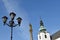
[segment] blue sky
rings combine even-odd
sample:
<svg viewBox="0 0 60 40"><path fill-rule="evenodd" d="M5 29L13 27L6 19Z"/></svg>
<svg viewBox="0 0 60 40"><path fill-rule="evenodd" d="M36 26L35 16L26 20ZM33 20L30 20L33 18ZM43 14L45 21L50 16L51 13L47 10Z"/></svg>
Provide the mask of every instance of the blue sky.
<svg viewBox="0 0 60 40"><path fill-rule="evenodd" d="M40 25L40 17L41 17L44 23L45 27L47 30L51 35L57 31L60 30L60 0L0 0L0 40L10 40L10 29L6 24L4 27L1 17L7 15L5 16L9 17L10 20L9 12L10 13L12 11L16 13L16 18L15 19L19 16L23 19L20 27L18 26L14 28L13 39L14 40L30 40L29 29L29 23L31 23L33 27L33 39L36 40L37 40L37 36L39 31ZM17 23L16 20L15 21L14 19L15 23ZM9 20L8 19L8 21L9 21Z"/></svg>

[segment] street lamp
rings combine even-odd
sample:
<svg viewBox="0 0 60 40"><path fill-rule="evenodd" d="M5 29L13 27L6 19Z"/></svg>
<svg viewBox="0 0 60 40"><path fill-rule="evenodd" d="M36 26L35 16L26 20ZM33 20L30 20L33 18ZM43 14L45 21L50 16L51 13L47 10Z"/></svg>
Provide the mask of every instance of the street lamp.
<svg viewBox="0 0 60 40"><path fill-rule="evenodd" d="M11 20L15 20L14 19L16 15L14 12L11 12L10 14Z"/></svg>
<svg viewBox="0 0 60 40"><path fill-rule="evenodd" d="M14 23L14 19L16 15L14 12L11 12L10 15L11 19L8 24L7 21L8 17L4 16L2 17L4 25L9 25L7 26L11 27L11 40L12 40L13 36L13 27L16 27L18 25L20 26L22 19L23 18L18 17L17 20L18 24L17 24Z"/></svg>
<svg viewBox="0 0 60 40"><path fill-rule="evenodd" d="M5 16L2 17L3 21L4 25L5 25L8 18Z"/></svg>
<svg viewBox="0 0 60 40"><path fill-rule="evenodd" d="M22 18L18 17L17 19L18 23L19 27L20 26Z"/></svg>

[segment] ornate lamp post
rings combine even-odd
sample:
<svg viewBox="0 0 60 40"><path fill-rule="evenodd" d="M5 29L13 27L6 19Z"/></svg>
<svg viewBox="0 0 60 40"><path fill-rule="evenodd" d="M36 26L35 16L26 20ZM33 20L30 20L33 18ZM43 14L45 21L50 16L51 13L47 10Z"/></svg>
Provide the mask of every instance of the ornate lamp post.
<svg viewBox="0 0 60 40"><path fill-rule="evenodd" d="M18 24L17 24L14 23L14 19L16 15L14 12L11 12L10 15L11 19L8 24L7 21L8 17L4 16L2 17L4 25L9 25L7 26L11 27L11 40L12 40L13 36L13 27L16 27L18 25L20 26L22 19L23 18L18 17L17 20Z"/></svg>

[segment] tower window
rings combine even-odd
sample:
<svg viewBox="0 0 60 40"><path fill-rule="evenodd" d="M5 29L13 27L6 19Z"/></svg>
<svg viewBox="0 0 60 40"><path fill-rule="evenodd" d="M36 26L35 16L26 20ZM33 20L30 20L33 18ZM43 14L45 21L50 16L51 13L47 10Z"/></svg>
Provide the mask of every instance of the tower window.
<svg viewBox="0 0 60 40"><path fill-rule="evenodd" d="M52 36L50 36L51 40L52 40Z"/></svg>
<svg viewBox="0 0 60 40"><path fill-rule="evenodd" d="M38 37L41 39L41 36Z"/></svg>
<svg viewBox="0 0 60 40"><path fill-rule="evenodd" d="M47 38L47 35L45 35L45 38Z"/></svg>

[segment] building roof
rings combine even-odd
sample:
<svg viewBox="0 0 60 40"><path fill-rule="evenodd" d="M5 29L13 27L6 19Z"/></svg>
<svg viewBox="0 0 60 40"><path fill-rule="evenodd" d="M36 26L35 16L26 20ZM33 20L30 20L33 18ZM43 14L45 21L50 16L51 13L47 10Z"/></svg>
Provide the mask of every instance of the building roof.
<svg viewBox="0 0 60 40"><path fill-rule="evenodd" d="M60 38L60 30L58 31L52 35L52 40L54 40L58 38Z"/></svg>

